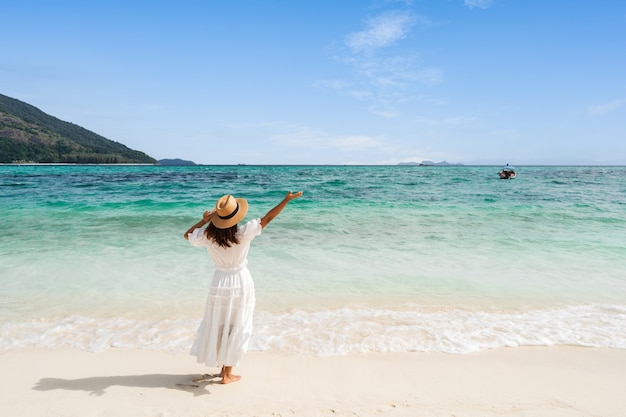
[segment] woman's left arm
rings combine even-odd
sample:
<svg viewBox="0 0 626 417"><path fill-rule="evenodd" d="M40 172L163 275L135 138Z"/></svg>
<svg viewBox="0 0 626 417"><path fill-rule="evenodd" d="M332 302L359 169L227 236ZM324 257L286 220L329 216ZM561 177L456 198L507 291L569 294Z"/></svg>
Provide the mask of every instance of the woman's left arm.
<svg viewBox="0 0 626 417"><path fill-rule="evenodd" d="M210 210L212 211L205 211L203 215L203 219L198 222L191 227L185 232L184 237L184 238L188 240L188 235L194 231L194 230L203 226L209 222L215 213L214 210Z"/></svg>

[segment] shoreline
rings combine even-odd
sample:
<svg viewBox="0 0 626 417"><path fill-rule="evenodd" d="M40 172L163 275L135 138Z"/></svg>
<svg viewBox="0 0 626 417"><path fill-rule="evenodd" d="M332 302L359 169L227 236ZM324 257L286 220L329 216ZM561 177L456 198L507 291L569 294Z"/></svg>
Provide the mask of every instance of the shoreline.
<svg viewBox="0 0 626 417"><path fill-rule="evenodd" d="M556 308L547 307L534 309L516 307L510 310L489 306L482 308L451 306L442 309L437 305L395 306L396 308L350 305L332 308L318 303L319 310L300 309L282 310L274 312L260 309L255 312L254 330L248 352L288 355L330 356L337 355L416 352L456 354L468 354L501 348L566 346L592 348L626 349L626 324L623 319L626 309L625 305L599 304L563 306ZM57 317L43 312L40 317L26 320L0 322L0 330L3 336L0 342L0 352L17 352L25 350L54 350L73 349L91 352L102 352L111 349L161 350L173 354L186 354L194 340L202 312L188 309L184 315L178 312L167 314L174 318L146 318L139 309L129 316L102 315L94 316L77 314ZM52 306L67 306L56 299ZM203 305L199 300L193 307Z"/></svg>
<svg viewBox="0 0 626 417"><path fill-rule="evenodd" d="M391 164L254 164L238 163L218 164L214 163L210 164L196 163L192 164L170 164L148 163L69 163L55 162L51 163L41 162L11 162L9 163L0 163L0 166L106 166L147 166L170 167L247 167L251 168L258 167L317 167L322 168L327 167L331 168L336 167L392 167L445 168L501 168L502 164L497 163L489 164L475 164L453 163L444 164L438 163L431 163L433 164L411 162ZM620 168L626 167L626 164L617 164L613 163L603 164L596 164L590 163L588 164L516 164L515 167L530 168Z"/></svg>
<svg viewBox="0 0 626 417"><path fill-rule="evenodd" d="M189 355L145 350L116 348L100 353L71 350L46 350L40 349L0 353L0 369L4 371L0 384L0 409L3 415L38 416L185 416L312 416L412 416L421 415L481 417L498 416L574 417L589 416L617 417L623 415L626 404L622 391L626 383L626 350L619 349L558 346L503 348L469 354L405 353L357 354L325 357L286 355L262 352L248 352L235 371L244 377L241 381L225 386L211 382L193 383L192 378L204 373L218 373L218 368L206 368Z"/></svg>
<svg viewBox="0 0 626 417"><path fill-rule="evenodd" d="M591 305L569 306L555 309L543 308L533 310L517 308L511 311L494 308L477 309L453 307L441 311L438 307L421 305L408 308L370 308L346 306L332 309L325 306L319 310L296 309L274 312L260 310L255 312L254 330L248 352L288 355L330 356L337 355L416 352L456 354L468 354L501 348L566 346L592 348L626 349L626 323L622 320L626 307L622 305ZM25 350L54 350L73 349L96 353L114 349L160 350L173 354L186 354L194 340L201 317L201 312L186 316L174 312L172 319L145 318L136 310L137 316L93 316L73 315L56 318L44 314L38 319L0 322L0 330L3 335L0 345L0 352L17 352ZM57 301L53 305L65 305Z"/></svg>

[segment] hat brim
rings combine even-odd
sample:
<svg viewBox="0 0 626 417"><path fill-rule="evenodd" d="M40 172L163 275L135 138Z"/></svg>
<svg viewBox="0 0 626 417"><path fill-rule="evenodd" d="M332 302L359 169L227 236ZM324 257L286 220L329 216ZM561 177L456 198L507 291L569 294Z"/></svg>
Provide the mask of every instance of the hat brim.
<svg viewBox="0 0 626 417"><path fill-rule="evenodd" d="M216 214L211 218L211 222L216 228L221 229L227 229L238 224L245 216L248 210L248 203L246 199L242 198L235 198L238 205L238 209L235 215L226 219L220 217Z"/></svg>

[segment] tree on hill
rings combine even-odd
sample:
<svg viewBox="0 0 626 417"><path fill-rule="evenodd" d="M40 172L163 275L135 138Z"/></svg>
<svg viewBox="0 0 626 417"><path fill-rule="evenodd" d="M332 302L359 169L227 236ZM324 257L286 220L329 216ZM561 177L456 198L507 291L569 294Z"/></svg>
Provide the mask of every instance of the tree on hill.
<svg viewBox="0 0 626 417"><path fill-rule="evenodd" d="M0 94L0 163L26 162L49 163L144 163L155 164L156 160L142 152L131 149L122 144L105 138L93 132L72 123L66 122L45 113L33 106L18 100Z"/></svg>

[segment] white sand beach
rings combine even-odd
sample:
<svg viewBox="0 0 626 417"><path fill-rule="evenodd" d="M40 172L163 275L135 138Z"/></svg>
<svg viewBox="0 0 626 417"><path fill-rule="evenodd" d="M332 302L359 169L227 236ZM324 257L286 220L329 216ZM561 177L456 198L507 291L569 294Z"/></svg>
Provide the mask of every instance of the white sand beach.
<svg viewBox="0 0 626 417"><path fill-rule="evenodd" d="M215 380L193 384L192 378L206 372L217 373L217 369L203 367L186 355L174 355L159 351L111 349L103 353L35 350L0 354L0 415L5 416L36 417L49 416L75 417L100 416L122 417L271 416L449 416L622 417L626 411L626 350L571 347L524 347L499 349L472 354L456 355L433 353L375 354L325 357L292 356L249 351L236 371L243 376L241 381L228 385L221 385Z"/></svg>

